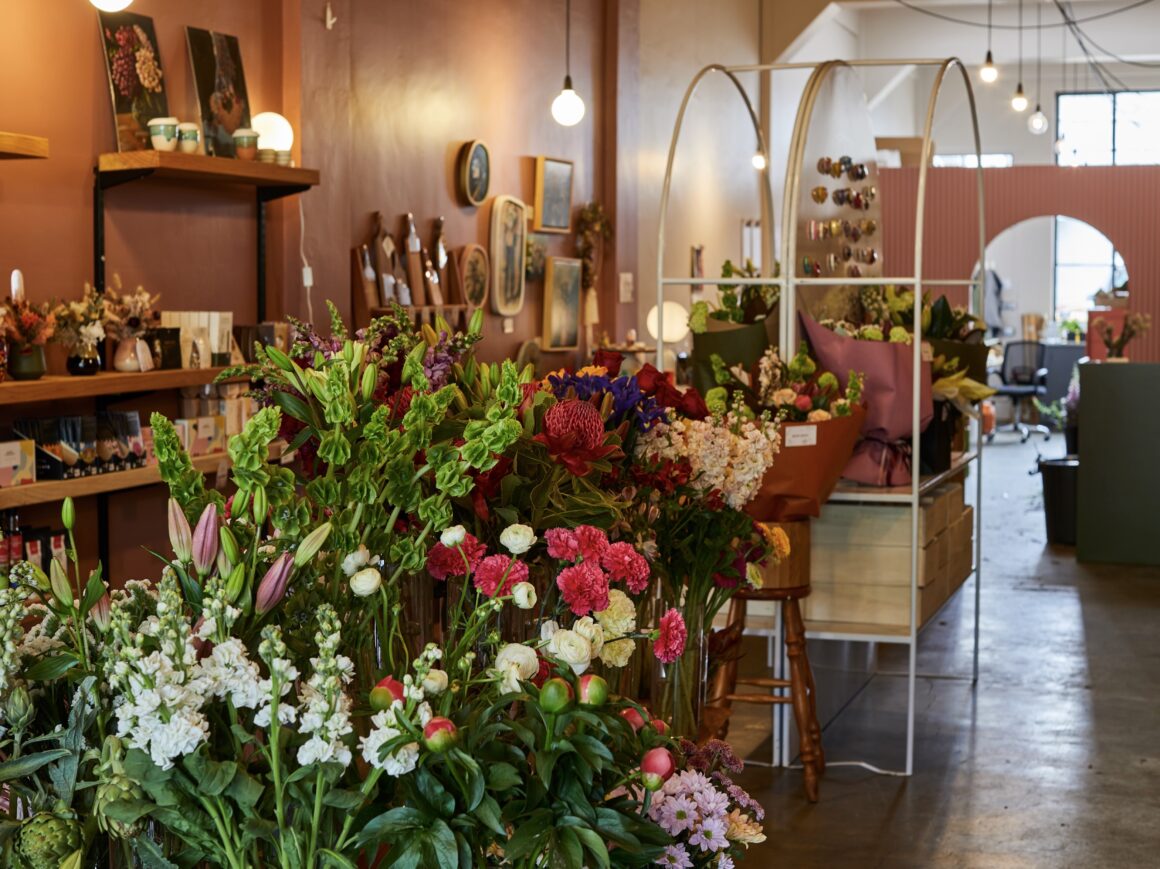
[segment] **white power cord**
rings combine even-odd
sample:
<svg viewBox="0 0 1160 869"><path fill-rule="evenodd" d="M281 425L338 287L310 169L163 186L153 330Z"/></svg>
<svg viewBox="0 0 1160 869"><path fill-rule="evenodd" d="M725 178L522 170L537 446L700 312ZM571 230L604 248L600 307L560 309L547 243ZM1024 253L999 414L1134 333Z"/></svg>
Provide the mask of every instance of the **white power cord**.
<svg viewBox="0 0 1160 869"><path fill-rule="evenodd" d="M306 257L305 244L305 216L302 198L298 196L298 202L300 217L300 256L303 264L302 273L302 280L305 291L308 324L314 322L312 299L312 291L314 283L312 269Z"/></svg>

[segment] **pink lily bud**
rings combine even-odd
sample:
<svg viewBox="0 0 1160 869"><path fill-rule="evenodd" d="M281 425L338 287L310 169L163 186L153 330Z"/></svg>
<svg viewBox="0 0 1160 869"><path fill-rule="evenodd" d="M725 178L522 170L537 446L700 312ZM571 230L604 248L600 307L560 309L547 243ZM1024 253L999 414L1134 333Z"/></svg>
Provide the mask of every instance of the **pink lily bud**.
<svg viewBox="0 0 1160 869"><path fill-rule="evenodd" d="M192 547L190 526L182 508L172 497L168 503L168 529L171 546L178 561L182 563L188 563L191 558Z"/></svg>
<svg viewBox="0 0 1160 869"><path fill-rule="evenodd" d="M204 509L193 533L192 544L192 560L199 575L203 577L209 574L213 569L220 543L219 536L219 518L216 505L210 502Z"/></svg>
<svg viewBox="0 0 1160 869"><path fill-rule="evenodd" d="M256 593L255 610L258 615L263 615L273 609L284 597L293 569L293 553L283 553L271 566L260 582Z"/></svg>
<svg viewBox="0 0 1160 869"><path fill-rule="evenodd" d="M103 634L108 628L110 623L111 611L111 601L107 591L93 606L90 615L98 628Z"/></svg>

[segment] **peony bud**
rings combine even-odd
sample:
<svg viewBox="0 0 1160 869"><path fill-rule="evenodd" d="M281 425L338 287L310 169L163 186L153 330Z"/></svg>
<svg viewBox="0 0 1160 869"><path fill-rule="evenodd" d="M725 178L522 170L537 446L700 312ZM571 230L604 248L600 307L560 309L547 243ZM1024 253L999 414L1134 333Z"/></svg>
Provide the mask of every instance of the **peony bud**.
<svg viewBox="0 0 1160 869"><path fill-rule="evenodd" d="M382 711L388 709L394 701L404 702L405 696L405 686L392 676L387 676L378 682L376 686L371 690L369 699L371 707L376 711Z"/></svg>
<svg viewBox="0 0 1160 869"><path fill-rule="evenodd" d="M212 571L219 546L219 518L216 505L212 503L206 505L200 517L193 533L192 548L192 559L196 570L200 576L205 577Z"/></svg>
<svg viewBox="0 0 1160 869"><path fill-rule="evenodd" d="M555 677L546 681L540 691L539 703L541 708L546 712L553 714L563 712L574 698L574 693L571 685L562 678Z"/></svg>
<svg viewBox="0 0 1160 869"><path fill-rule="evenodd" d="M255 602L255 610L258 615L263 615L273 609L284 597L293 569L293 559L290 553L284 553L275 560L258 585Z"/></svg>
<svg viewBox="0 0 1160 869"><path fill-rule="evenodd" d="M294 567L298 569L309 563L317 554L328 537L332 529L331 523L327 522L315 529L302 540L298 547L294 557Z"/></svg>
<svg viewBox="0 0 1160 869"><path fill-rule="evenodd" d="M192 546L190 525L181 507L176 500L171 498L168 503L168 526L170 542L176 559L181 563L188 563L191 559Z"/></svg>
<svg viewBox="0 0 1160 869"><path fill-rule="evenodd" d="M640 766L644 786L650 791L658 791L675 772L676 767L674 758L668 749L661 747L657 747L646 752L642 759Z"/></svg>
<svg viewBox="0 0 1160 869"><path fill-rule="evenodd" d="M367 567L354 574L350 580L350 590L356 597L367 597L378 591L382 584L382 576L376 568Z"/></svg>
<svg viewBox="0 0 1160 869"><path fill-rule="evenodd" d="M466 531L463 525L456 525L448 528L443 531L440 537L440 541L446 548L454 548L464 542L466 534Z"/></svg>
<svg viewBox="0 0 1160 869"><path fill-rule="evenodd" d="M111 609L111 601L107 592L99 598L90 611L90 616L100 631L103 633L108 629L110 623Z"/></svg>
<svg viewBox="0 0 1160 869"><path fill-rule="evenodd" d="M64 568L58 559L52 558L50 565L50 585L52 593L59 604L68 607L72 607L73 597L73 592Z"/></svg>
<svg viewBox="0 0 1160 869"><path fill-rule="evenodd" d="M515 585L512 590L512 596L514 605L519 609L528 610L533 609L539 600L534 586L528 582L520 582Z"/></svg>
<svg viewBox="0 0 1160 869"><path fill-rule="evenodd" d="M75 506L71 496L67 496L63 501L61 511L62 525L68 531L73 531L75 524Z"/></svg>
<svg viewBox="0 0 1160 869"><path fill-rule="evenodd" d="M644 718L635 707L627 707L621 711L620 715L631 725L634 732L639 732L645 723Z"/></svg>
<svg viewBox="0 0 1160 869"><path fill-rule="evenodd" d="M597 674L586 674L580 677L578 692L580 705L595 707L603 706L609 696L609 687L607 681Z"/></svg>
<svg viewBox="0 0 1160 869"><path fill-rule="evenodd" d="M499 536L499 543L514 556L525 554L538 540L531 527L523 524L513 524L506 527Z"/></svg>
<svg viewBox="0 0 1160 869"><path fill-rule="evenodd" d="M659 734L663 736L668 733L669 728L666 722L660 719L652 719L649 723L657 732Z"/></svg>
<svg viewBox="0 0 1160 869"><path fill-rule="evenodd" d="M450 719L443 717L432 717L424 728L424 743L429 750L435 753L442 754L454 746L458 739L457 729L455 724Z"/></svg>

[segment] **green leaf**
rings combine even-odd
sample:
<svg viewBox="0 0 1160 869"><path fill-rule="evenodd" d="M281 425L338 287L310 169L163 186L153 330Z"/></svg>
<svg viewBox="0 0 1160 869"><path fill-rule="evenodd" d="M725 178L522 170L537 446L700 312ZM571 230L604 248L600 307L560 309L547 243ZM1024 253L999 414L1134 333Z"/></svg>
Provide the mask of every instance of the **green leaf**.
<svg viewBox="0 0 1160 869"><path fill-rule="evenodd" d="M243 808L251 808L256 805L264 791L264 786L256 779L243 769L239 768L225 792L236 804Z"/></svg>
<svg viewBox="0 0 1160 869"><path fill-rule="evenodd" d="M67 653L47 658L43 658L25 671L24 678L28 681L52 681L61 677L80 662L74 654Z"/></svg>
<svg viewBox="0 0 1160 869"><path fill-rule="evenodd" d="M331 788L323 798L323 805L336 808L346 811L352 811L361 806L365 799L363 794L357 791L335 788Z"/></svg>
<svg viewBox="0 0 1160 869"><path fill-rule="evenodd" d="M475 808L472 813L477 818L487 827L502 837L506 835L506 830L501 820L499 806L493 797L487 795Z"/></svg>
<svg viewBox="0 0 1160 869"><path fill-rule="evenodd" d="M322 848L318 852L319 856L323 859L323 865L327 867L338 867L338 869L357 869L356 864L347 858L329 849Z"/></svg>
<svg viewBox="0 0 1160 869"><path fill-rule="evenodd" d="M574 832L584 846L593 856L601 869L610 866L610 858L608 850L601 836L594 831L585 827L574 827Z"/></svg>
<svg viewBox="0 0 1160 869"><path fill-rule="evenodd" d="M127 825L135 824L139 820L153 812L157 807L152 803L142 800L129 800L125 801L113 801L103 808L106 816L114 820L120 821Z"/></svg>
<svg viewBox="0 0 1160 869"><path fill-rule="evenodd" d="M488 786L492 791L501 792L516 787L522 782L522 778L514 766L508 763L496 763L488 766L487 775Z"/></svg>
<svg viewBox="0 0 1160 869"><path fill-rule="evenodd" d="M443 819L437 819L426 837L429 841L437 866L441 869L453 869L458 866L458 848L454 833Z"/></svg>
<svg viewBox="0 0 1160 869"><path fill-rule="evenodd" d="M390 840L405 832L426 827L431 819L429 815L409 806L400 806L376 817L365 823L356 840L360 844Z"/></svg>
<svg viewBox="0 0 1160 869"><path fill-rule="evenodd" d="M82 848L75 851L59 863L58 869L81 869L84 855L84 849Z"/></svg>
<svg viewBox="0 0 1160 869"><path fill-rule="evenodd" d="M100 570L98 566L98 569L93 571L85 587L82 598L80 612L82 617L86 615L101 598L105 593L106 589L104 584L100 578Z"/></svg>
<svg viewBox="0 0 1160 869"><path fill-rule="evenodd" d="M68 749L58 748L23 756L19 758L0 763L0 782L23 778L30 775L48 764L72 754Z"/></svg>
<svg viewBox="0 0 1160 869"><path fill-rule="evenodd" d="M132 841L135 855L141 863L142 869L178 869L177 865L167 859L158 844L146 836L139 836Z"/></svg>
<svg viewBox="0 0 1160 869"><path fill-rule="evenodd" d="M242 823L243 843L248 844L253 841L274 841L277 831L277 826L271 821L256 817L249 817Z"/></svg>

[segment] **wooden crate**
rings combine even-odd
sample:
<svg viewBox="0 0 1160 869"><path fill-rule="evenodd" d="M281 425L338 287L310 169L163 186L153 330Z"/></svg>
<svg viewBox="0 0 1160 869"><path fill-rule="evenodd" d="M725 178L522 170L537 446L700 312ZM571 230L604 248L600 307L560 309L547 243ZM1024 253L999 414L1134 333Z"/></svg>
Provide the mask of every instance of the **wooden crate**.
<svg viewBox="0 0 1160 869"><path fill-rule="evenodd" d="M911 529L911 513L909 505L866 503L868 504L832 503L826 505L821 517L813 521L811 532L816 554L818 543L841 546L897 546L909 548ZM920 499L919 538L925 544L933 540L946 528L951 517L947 510L956 502L962 507L962 488L959 483L939 487Z"/></svg>

